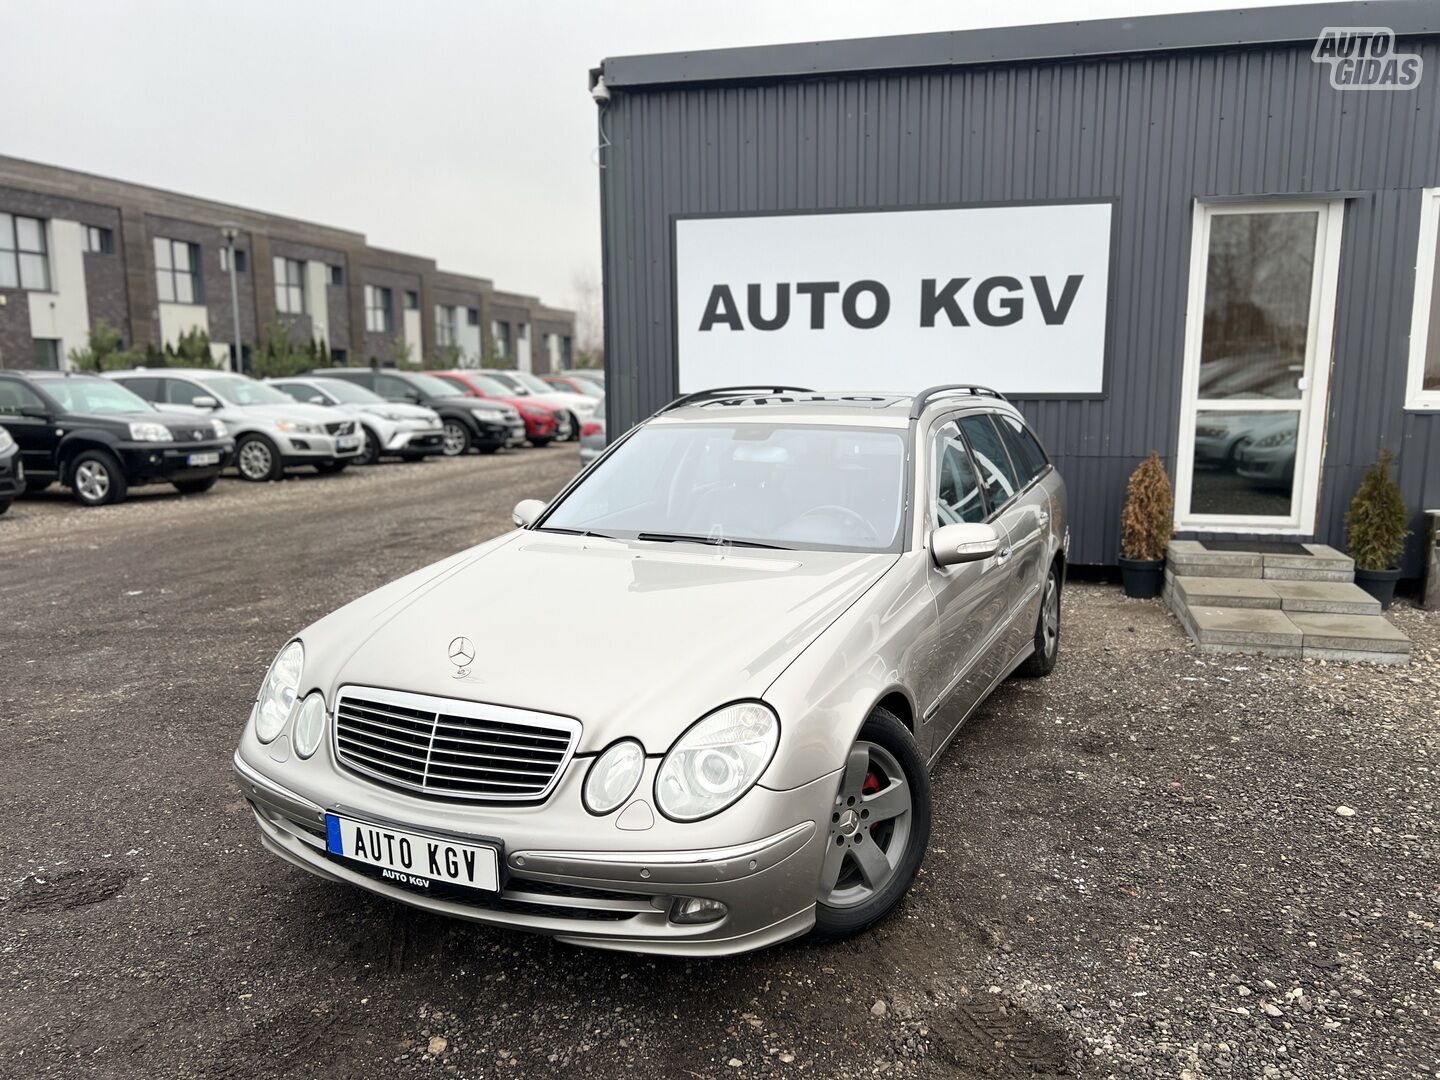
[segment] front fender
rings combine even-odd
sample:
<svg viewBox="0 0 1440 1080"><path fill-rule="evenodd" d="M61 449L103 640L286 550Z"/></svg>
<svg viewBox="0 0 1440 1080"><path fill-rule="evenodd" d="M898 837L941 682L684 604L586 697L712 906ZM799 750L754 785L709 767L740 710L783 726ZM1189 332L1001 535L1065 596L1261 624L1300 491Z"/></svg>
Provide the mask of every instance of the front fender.
<svg viewBox="0 0 1440 1080"><path fill-rule="evenodd" d="M903 553L893 567L797 657L763 694L763 699L777 711L781 726L780 748L759 783L776 791L798 787L842 767L860 729L878 701L898 691L914 706L913 685L917 650L923 630L933 621L934 601L920 568L928 552Z"/></svg>
<svg viewBox="0 0 1440 1080"><path fill-rule="evenodd" d="M66 432L56 447L56 459L62 482L68 480L66 473L71 460L83 450L100 447L108 450L119 458L121 454L120 447L124 441L113 433L104 429L83 426Z"/></svg>

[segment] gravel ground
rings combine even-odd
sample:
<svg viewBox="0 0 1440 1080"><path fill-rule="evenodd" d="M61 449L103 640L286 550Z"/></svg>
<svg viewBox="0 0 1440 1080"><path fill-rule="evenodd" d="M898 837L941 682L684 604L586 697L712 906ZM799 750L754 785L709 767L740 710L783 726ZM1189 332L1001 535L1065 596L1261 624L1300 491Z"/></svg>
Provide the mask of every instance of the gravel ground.
<svg viewBox="0 0 1440 1080"><path fill-rule="evenodd" d="M1440 728L1440 617L1400 605L1393 617L1418 643L1408 669L1198 655L1159 603L1125 601L1114 587L1075 583L1067 590L1061 661L1050 679L1004 685L962 732L936 773L932 848L913 892L897 915L872 934L837 946L801 942L726 961L687 961L598 953L440 919L315 879L261 852L249 812L230 780L230 751L265 664L293 630L380 583L503 530L518 498L551 494L576 468L573 447L460 461L388 466L255 488L229 480L204 497L144 494L117 508L85 512L56 494L17 503L0 527L0 1077L723 1077L780 1076L1302 1078L1434 1076L1440 1065L1436 735Z"/></svg>

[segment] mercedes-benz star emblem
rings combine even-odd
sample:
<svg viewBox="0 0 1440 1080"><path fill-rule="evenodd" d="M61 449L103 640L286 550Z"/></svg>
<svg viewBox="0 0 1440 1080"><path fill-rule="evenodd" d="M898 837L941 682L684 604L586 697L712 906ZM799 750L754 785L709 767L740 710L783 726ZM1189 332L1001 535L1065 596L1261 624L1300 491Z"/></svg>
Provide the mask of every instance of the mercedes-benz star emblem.
<svg viewBox="0 0 1440 1080"><path fill-rule="evenodd" d="M475 657L475 648L469 637L459 636L451 641L448 648L448 656L451 662L457 669L453 677L457 679L464 678L470 673L470 667Z"/></svg>

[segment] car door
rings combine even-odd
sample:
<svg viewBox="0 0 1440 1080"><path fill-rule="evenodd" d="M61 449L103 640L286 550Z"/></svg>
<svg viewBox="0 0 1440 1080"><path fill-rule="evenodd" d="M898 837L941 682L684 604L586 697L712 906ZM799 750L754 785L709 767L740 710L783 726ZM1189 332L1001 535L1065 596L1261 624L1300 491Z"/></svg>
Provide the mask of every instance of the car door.
<svg viewBox="0 0 1440 1080"><path fill-rule="evenodd" d="M1000 555L986 560L943 567L926 558L927 582L936 606L935 625L926 637L918 660L923 673L920 688L925 734L923 745L929 754L939 752L994 678L986 674L985 662L1004 623L1007 608L1009 571ZM945 419L933 430L929 440L927 496L921 503L927 514L926 547L930 530L959 522L984 523L990 515L979 473L955 419ZM1006 543L1002 530L1002 552Z"/></svg>
<svg viewBox="0 0 1440 1080"><path fill-rule="evenodd" d="M1001 635L997 638L994 662L999 666L1007 662L1033 632L1033 621L1028 615L1044 581L1045 538L1049 513L1049 498L1027 473L1013 463L992 412L982 411L963 416L958 423L972 453L994 517L1004 528L1009 541L1005 559L1008 570L1007 610Z"/></svg>
<svg viewBox="0 0 1440 1080"><path fill-rule="evenodd" d="M57 433L57 420L60 411L31 387L16 378L0 379L0 426L4 426L15 439L26 474L38 478L53 478L57 472L55 457L60 437Z"/></svg>
<svg viewBox="0 0 1440 1080"><path fill-rule="evenodd" d="M379 373L374 376L375 384L374 389L377 394L392 402L419 404L420 396L408 381L398 376Z"/></svg>

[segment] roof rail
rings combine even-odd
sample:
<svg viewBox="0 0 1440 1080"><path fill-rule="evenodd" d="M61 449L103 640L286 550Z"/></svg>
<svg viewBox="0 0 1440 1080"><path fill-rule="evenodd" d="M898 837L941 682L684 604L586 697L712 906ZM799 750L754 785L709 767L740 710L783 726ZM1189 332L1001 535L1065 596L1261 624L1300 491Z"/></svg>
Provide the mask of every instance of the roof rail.
<svg viewBox="0 0 1440 1080"><path fill-rule="evenodd" d="M972 384L941 384L924 389L913 397L909 416L911 420L918 419L924 409L931 399L945 393L961 393L978 397L983 396L996 398L1003 401L1009 401L1004 395L994 389Z"/></svg>
<svg viewBox="0 0 1440 1080"><path fill-rule="evenodd" d="M815 393L813 389L782 385L770 385L758 386L743 385L712 388L695 392L679 397L660 409L653 415L657 416L681 407L711 398L724 397L740 392L762 390L770 394L801 393Z"/></svg>

